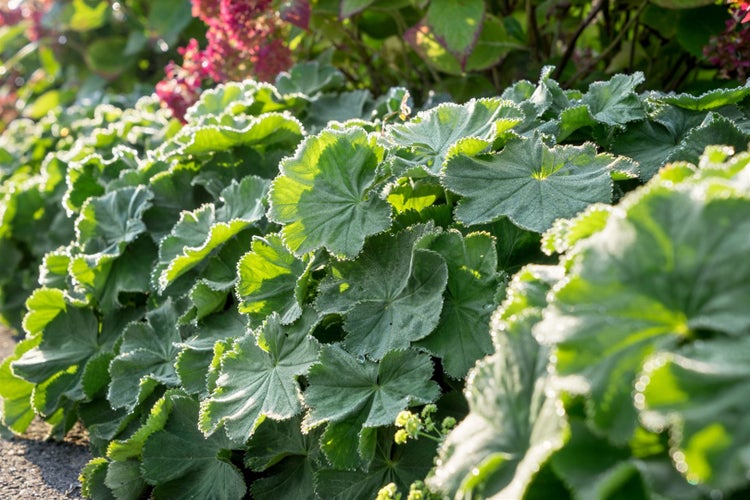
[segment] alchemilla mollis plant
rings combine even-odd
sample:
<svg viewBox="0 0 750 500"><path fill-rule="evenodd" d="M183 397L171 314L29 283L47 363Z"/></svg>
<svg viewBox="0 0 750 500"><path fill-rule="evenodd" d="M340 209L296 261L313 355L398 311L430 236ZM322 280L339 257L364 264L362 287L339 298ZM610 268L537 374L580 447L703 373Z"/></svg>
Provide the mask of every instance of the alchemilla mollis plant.
<svg viewBox="0 0 750 500"><path fill-rule="evenodd" d="M115 129L128 122L130 134L114 134L109 147L98 127L64 149L49 151L39 182L20 185L51 196L70 217L72 237L44 254L23 322L26 337L0 367L3 425L19 434L40 414L60 437L78 420L87 427L96 457L82 471L84 495L93 498L363 498L407 496L529 498L694 498L747 493L749 433L745 423L749 277L745 261L750 204L747 179L750 87L716 90L700 96L637 92L642 75L618 75L579 91L562 90L546 67L536 83L521 81L494 97L412 111L408 91L398 87L376 100L367 91L343 91L337 71L316 61L282 74L273 85L247 81L205 91L180 123L160 119L146 98L105 126ZM6 238L9 246L24 233L20 224Z"/></svg>

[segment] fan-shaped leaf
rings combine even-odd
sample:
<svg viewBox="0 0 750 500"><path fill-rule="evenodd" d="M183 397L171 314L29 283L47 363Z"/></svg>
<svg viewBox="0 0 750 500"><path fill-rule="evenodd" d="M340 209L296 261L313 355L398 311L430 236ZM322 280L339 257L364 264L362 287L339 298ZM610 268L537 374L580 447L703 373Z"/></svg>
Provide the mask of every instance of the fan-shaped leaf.
<svg viewBox="0 0 750 500"><path fill-rule="evenodd" d="M394 236L389 234L379 235L370 239L361 255L354 261L332 262L330 275L322 282L316 306L322 315L336 313L344 315L344 327L348 334L344 341L344 347L354 353L367 355L375 359L381 359L390 350L407 348L411 342L424 338L432 332L438 323L448 274L444 259L437 252L416 248L420 239L431 236L430 226L419 226L402 232Z"/></svg>
<svg viewBox="0 0 750 500"><path fill-rule="evenodd" d="M463 196L455 212L456 218L467 225L472 225L495 221L506 216L520 227L539 232L549 229L556 218L570 217L596 202L612 202L612 186L611 173L616 159L609 155L596 153L595 146L589 143L582 146L555 146L549 149L536 134L532 139L520 139L506 146L503 151L493 156L473 158L459 154L446 164L444 182L447 188Z"/></svg>
<svg viewBox="0 0 750 500"><path fill-rule="evenodd" d="M251 437L264 416L279 420L287 419L301 412L297 377L306 373L308 369L317 359L319 344L309 333L319 320L313 311L309 310L297 323L287 327L282 326L278 314L272 314L264 324L257 337L249 334L235 341L231 349L222 356L220 374L211 396L201 404L200 428L206 433L213 433L219 426L223 425L229 438L238 441L244 441Z"/></svg>
<svg viewBox="0 0 750 500"><path fill-rule="evenodd" d="M356 256L362 248L366 237L381 232L390 226L390 209L386 201L380 199L374 190L378 174L378 166L383 159L383 148L377 146L374 137L368 137L361 128L342 132L329 130L306 140L293 157L287 159L280 164L281 175L274 180L270 193L271 204L268 215L271 220L283 224L282 233L285 243L298 257L313 250L325 247L332 253L350 258Z"/></svg>

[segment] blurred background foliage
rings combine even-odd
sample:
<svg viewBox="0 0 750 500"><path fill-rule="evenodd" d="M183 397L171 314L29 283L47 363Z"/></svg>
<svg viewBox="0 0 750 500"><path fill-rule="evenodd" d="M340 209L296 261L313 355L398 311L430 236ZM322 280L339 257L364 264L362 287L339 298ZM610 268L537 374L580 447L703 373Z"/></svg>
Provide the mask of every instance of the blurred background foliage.
<svg viewBox="0 0 750 500"><path fill-rule="evenodd" d="M750 61L750 23L746 22L748 3L710 0L239 0L11 0L0 3L0 102L3 126L18 115L39 119L56 106L100 98L104 93L153 92L155 84L161 98L180 118L202 90L224 81L252 78L269 81L292 64L327 56L346 76L352 88L366 88L379 95L395 85L405 86L423 103L434 93L455 101L464 101L472 97L497 94L516 80L536 78L543 66L555 65L554 78L567 88L581 87L618 72L643 71L648 89L697 91L744 82Z"/></svg>

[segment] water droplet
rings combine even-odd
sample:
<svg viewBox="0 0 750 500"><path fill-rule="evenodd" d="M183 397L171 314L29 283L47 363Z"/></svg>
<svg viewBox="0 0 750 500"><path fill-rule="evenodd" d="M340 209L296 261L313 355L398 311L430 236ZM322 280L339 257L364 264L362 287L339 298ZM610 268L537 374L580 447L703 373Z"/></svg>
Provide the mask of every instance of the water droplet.
<svg viewBox="0 0 750 500"><path fill-rule="evenodd" d="M60 35L58 38L58 44L63 45L65 45L66 44L68 40L66 36L64 35Z"/></svg>
<svg viewBox="0 0 750 500"><path fill-rule="evenodd" d="M162 52L166 52L169 50L169 46L164 39L160 39L156 42L156 46L158 50Z"/></svg>
<svg viewBox="0 0 750 500"><path fill-rule="evenodd" d="M357 354L359 355L356 355L357 362L361 364L364 364L366 359L365 360L365 356L361 354Z"/></svg>

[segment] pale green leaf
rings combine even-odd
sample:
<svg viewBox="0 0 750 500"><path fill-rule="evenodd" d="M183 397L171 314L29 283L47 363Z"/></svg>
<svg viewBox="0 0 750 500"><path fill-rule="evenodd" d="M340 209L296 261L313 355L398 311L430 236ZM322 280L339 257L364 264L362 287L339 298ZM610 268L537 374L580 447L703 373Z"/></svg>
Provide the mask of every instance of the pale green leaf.
<svg viewBox="0 0 750 500"><path fill-rule="evenodd" d="M659 355L647 362L642 381L645 387L636 397L645 425L660 430L670 427L673 463L691 484L702 484L718 490L734 490L748 485L747 469L750 464L750 427L745 417L750 410L750 403L747 397L747 387L750 382L750 342L745 337L737 339L722 338L693 344L673 353Z"/></svg>
<svg viewBox="0 0 750 500"><path fill-rule="evenodd" d="M357 255L362 248L366 237L383 231L390 226L390 209L386 201L382 200L375 191L379 165L383 159L384 151L376 142L374 137L369 137L362 129L353 129L345 132L325 131L317 136L308 138L293 157L285 159L280 165L281 175L274 180L270 192L271 205L268 214L269 219L284 225L282 232L285 243L297 256L324 247L334 254L351 258Z"/></svg>
<svg viewBox="0 0 750 500"><path fill-rule="evenodd" d="M395 145L404 149L396 152L393 160L393 169L397 175L402 175L410 169L419 168L431 175L438 176L451 150L461 139L473 138L490 143L501 133L510 129L521 122L524 116L520 108L510 101L499 99L478 99L462 105L448 103L442 104L428 111L422 112L405 124L394 125L388 128L387 137Z"/></svg>
<svg viewBox="0 0 750 500"><path fill-rule="evenodd" d="M436 467L426 480L430 488L450 498L494 497L499 498L522 498L533 478L552 453L563 445L566 423L562 406L547 380L549 359L548 349L538 345L531 334L531 328L540 317L538 313L527 315L508 325L504 330L493 332L498 341L497 353L481 361L469 376L466 394L471 412L447 437L441 446Z"/></svg>
<svg viewBox="0 0 750 500"><path fill-rule="evenodd" d="M343 74L333 66L320 61L306 61L295 64L288 72L283 72L278 75L275 82L275 86L281 94L301 94L309 99L317 97L321 92L338 90L343 86L345 79ZM342 0L342 9L345 2Z"/></svg>
<svg viewBox="0 0 750 500"><path fill-rule="evenodd" d="M242 257L237 268L238 275L237 294L240 301L238 305L239 311L249 316L252 322L256 324L273 312L278 313L283 324L289 324L298 318L302 311L300 300L296 293L300 281L306 279L307 265L304 261L297 258L285 247L279 234L275 233L260 237L254 237L250 252Z"/></svg>
<svg viewBox="0 0 750 500"><path fill-rule="evenodd" d="M190 270L206 261L213 252L239 233L261 219L265 212L263 203L269 182L258 177L248 176L238 183L234 182L222 191L223 206L217 208L212 204L207 204L191 212L183 212L180 219L172 229L170 235L161 241L159 249L159 260L154 271L154 277L158 282L159 289L163 291L178 278Z"/></svg>
<svg viewBox="0 0 750 500"><path fill-rule="evenodd" d="M153 195L148 188L141 186L135 188L125 188L114 191L100 197L90 199L84 204L76 223L77 242L84 253L94 256L99 255L119 255L127 244L130 243L147 230L142 218L145 211L150 208Z"/></svg>
<svg viewBox="0 0 750 500"><path fill-rule="evenodd" d="M379 235L370 239L359 257L353 261L332 262L330 274L321 284L316 306L321 314L339 313L344 316L344 328L348 333L344 341L344 347L354 353L367 355L375 359L381 359L389 350L406 348L413 342L429 335L438 324L448 273L444 259L438 253L425 249L415 248L420 240L433 232L429 226L419 226L393 235L387 234Z"/></svg>
<svg viewBox="0 0 750 500"><path fill-rule="evenodd" d="M363 427L377 427L391 424L399 412L414 404L425 404L435 401L439 394L439 386L431 380L433 367L429 356L409 350L391 351L378 363L349 354L336 344L322 346L319 362L311 367L307 377L309 384L304 394L304 402L310 409L305 419L305 426L312 427L324 422L340 422L362 411L367 412Z"/></svg>
<svg viewBox="0 0 750 500"><path fill-rule="evenodd" d="M447 188L463 196L455 212L456 219L468 225L472 225L495 221L505 216L521 227L541 233L550 227L556 218L571 217L595 202L611 202L612 196L611 172L615 157L605 154L597 154L594 144L587 143L582 146L561 146L547 147L538 136L530 139L520 139L508 145L499 153L491 156L473 158L461 155L452 158L445 167L444 183Z"/></svg>
<svg viewBox="0 0 750 500"><path fill-rule="evenodd" d="M440 322L434 332L416 344L441 358L446 373L453 378L462 379L477 360L494 351L489 332L489 319L496 305L493 301L500 283L500 275L497 270L497 255L493 238L485 233L473 233L465 237L454 231L440 234L431 243L429 248L437 252L445 259L448 269L448 278L444 303L440 318Z"/></svg>
<svg viewBox="0 0 750 500"><path fill-rule="evenodd" d="M143 449L142 470L143 476L148 483L155 486L153 493L156 498L198 498L208 500L241 500L246 492L246 486L241 471L230 462L232 443L219 433L206 439L198 429L198 402L184 395L172 395L173 407L164 428L149 437Z"/></svg>
<svg viewBox="0 0 750 500"><path fill-rule="evenodd" d="M278 314L272 314L263 325L257 336L249 334L235 341L231 349L222 356L220 373L210 397L201 404L200 428L206 433L214 433L222 424L231 439L241 442L247 440L264 417L279 420L287 419L301 412L300 391L297 378L307 372L309 368L317 359L319 344L309 333L319 319L311 309L296 323L288 327L282 325Z"/></svg>
<svg viewBox="0 0 750 500"><path fill-rule="evenodd" d="M647 357L655 351L688 341L708 330L738 337L750 327L750 315L744 306L750 298L750 264L736 257L750 251L750 243L744 236L750 228L750 203L698 184L674 190L668 184L654 186L620 204L621 210L612 213L604 229L579 244L574 259L573 271L563 287L557 290L535 334L540 340L556 345L557 369L560 374L582 376L593 400L589 408L592 425L616 442L624 442L631 436L636 424L636 413L631 396L637 375ZM580 390L581 384L570 377L571 390Z"/></svg>

